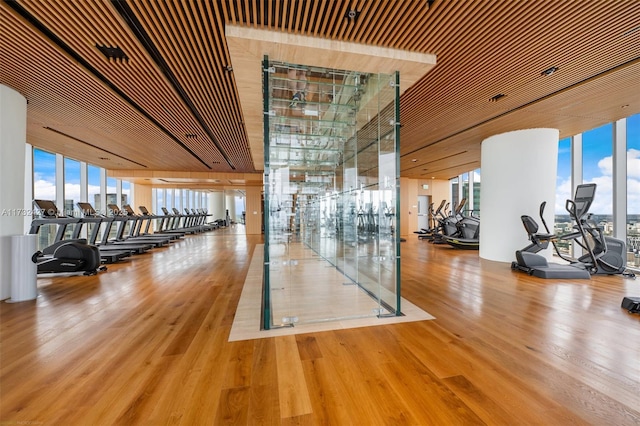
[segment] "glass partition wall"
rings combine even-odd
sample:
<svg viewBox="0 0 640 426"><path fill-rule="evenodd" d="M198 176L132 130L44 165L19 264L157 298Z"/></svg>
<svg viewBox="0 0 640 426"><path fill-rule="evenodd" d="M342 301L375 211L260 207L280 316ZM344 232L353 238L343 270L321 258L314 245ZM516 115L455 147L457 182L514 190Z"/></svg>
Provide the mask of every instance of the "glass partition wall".
<svg viewBox="0 0 640 426"><path fill-rule="evenodd" d="M264 162L265 226L263 328L268 329L297 324L376 316L400 315L400 259L399 218L395 213L399 206L399 74L376 74L314 67L271 61L266 57L263 64L264 116Z"/></svg>

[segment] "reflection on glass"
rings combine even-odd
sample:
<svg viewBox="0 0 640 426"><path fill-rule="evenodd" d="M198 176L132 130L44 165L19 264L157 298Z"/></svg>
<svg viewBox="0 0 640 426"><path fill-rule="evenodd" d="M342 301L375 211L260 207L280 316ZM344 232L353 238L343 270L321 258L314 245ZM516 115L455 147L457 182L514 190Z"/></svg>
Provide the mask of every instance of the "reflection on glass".
<svg viewBox="0 0 640 426"><path fill-rule="evenodd" d="M397 75L379 75L264 61L265 126L265 305L264 328L325 320L382 315L400 315L399 272L399 239L395 232L398 222L395 212L398 206L398 104Z"/></svg>

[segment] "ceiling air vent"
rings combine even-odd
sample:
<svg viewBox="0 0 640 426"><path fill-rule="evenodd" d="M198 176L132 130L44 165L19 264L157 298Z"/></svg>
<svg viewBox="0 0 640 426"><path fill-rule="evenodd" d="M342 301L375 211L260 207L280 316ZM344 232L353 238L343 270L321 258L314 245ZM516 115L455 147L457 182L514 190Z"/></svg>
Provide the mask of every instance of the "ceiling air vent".
<svg viewBox="0 0 640 426"><path fill-rule="evenodd" d="M113 60L125 63L128 63L129 59L125 53L118 47L107 46L103 45L96 44L95 46L101 51L108 60Z"/></svg>

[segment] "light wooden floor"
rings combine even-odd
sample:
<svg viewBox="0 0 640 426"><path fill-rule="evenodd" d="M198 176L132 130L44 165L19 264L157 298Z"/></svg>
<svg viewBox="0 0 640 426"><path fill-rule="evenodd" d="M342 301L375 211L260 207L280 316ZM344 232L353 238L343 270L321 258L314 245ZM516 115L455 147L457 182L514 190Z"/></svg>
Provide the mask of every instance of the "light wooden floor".
<svg viewBox="0 0 640 426"><path fill-rule="evenodd" d="M58 425L162 425L277 424L354 425L546 424L640 425L640 316L628 314L619 307L623 295L640 295L640 282L617 277L600 277L587 281L545 281L510 271L509 265L479 260L476 252L459 251L410 238L402 247L403 297L435 316L435 320L228 342L229 334L252 253L260 238L214 232L189 238L169 248L139 256L96 277L39 279L39 297L35 302L0 303L0 423Z"/></svg>

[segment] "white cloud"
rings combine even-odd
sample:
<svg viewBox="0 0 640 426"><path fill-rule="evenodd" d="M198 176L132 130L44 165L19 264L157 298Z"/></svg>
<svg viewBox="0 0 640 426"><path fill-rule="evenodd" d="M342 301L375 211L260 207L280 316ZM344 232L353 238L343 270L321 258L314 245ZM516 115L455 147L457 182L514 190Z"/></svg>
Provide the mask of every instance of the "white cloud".
<svg viewBox="0 0 640 426"><path fill-rule="evenodd" d="M558 215L562 215L567 214L565 204L566 200L573 198L572 190L571 185L571 179L569 178L562 181L557 186L556 190L556 194L555 213Z"/></svg>
<svg viewBox="0 0 640 426"><path fill-rule="evenodd" d="M612 179L613 173L612 160L612 156L608 156L601 159L597 164L602 176L595 177L591 182L597 184L596 196L590 211L596 214L613 214L613 186ZM627 211L631 214L640 214L640 150L634 149L629 149L627 153ZM564 204L566 199L572 198L570 179L559 182L556 191L557 195L556 202L556 214L565 214L566 210Z"/></svg>
<svg viewBox="0 0 640 426"><path fill-rule="evenodd" d="M52 200L56 200L56 188L54 183L50 181L41 179L35 179L34 182L34 199Z"/></svg>
<svg viewBox="0 0 640 426"><path fill-rule="evenodd" d="M590 212L596 214L613 214L613 196L612 177L608 175L594 178L590 183L596 183L597 185L594 201L590 209Z"/></svg>
<svg viewBox="0 0 640 426"><path fill-rule="evenodd" d="M70 183L66 183L65 186L65 199L70 200L80 200L80 185L78 184Z"/></svg>
<svg viewBox="0 0 640 426"><path fill-rule="evenodd" d="M640 179L640 150L634 149L629 149L627 153L627 174L630 179Z"/></svg>
<svg viewBox="0 0 640 426"><path fill-rule="evenodd" d="M629 214L640 214L640 179L635 179L629 178L627 182L627 210Z"/></svg>
<svg viewBox="0 0 640 426"><path fill-rule="evenodd" d="M608 156L600 160L597 165L603 175L608 176L612 176L612 156Z"/></svg>

